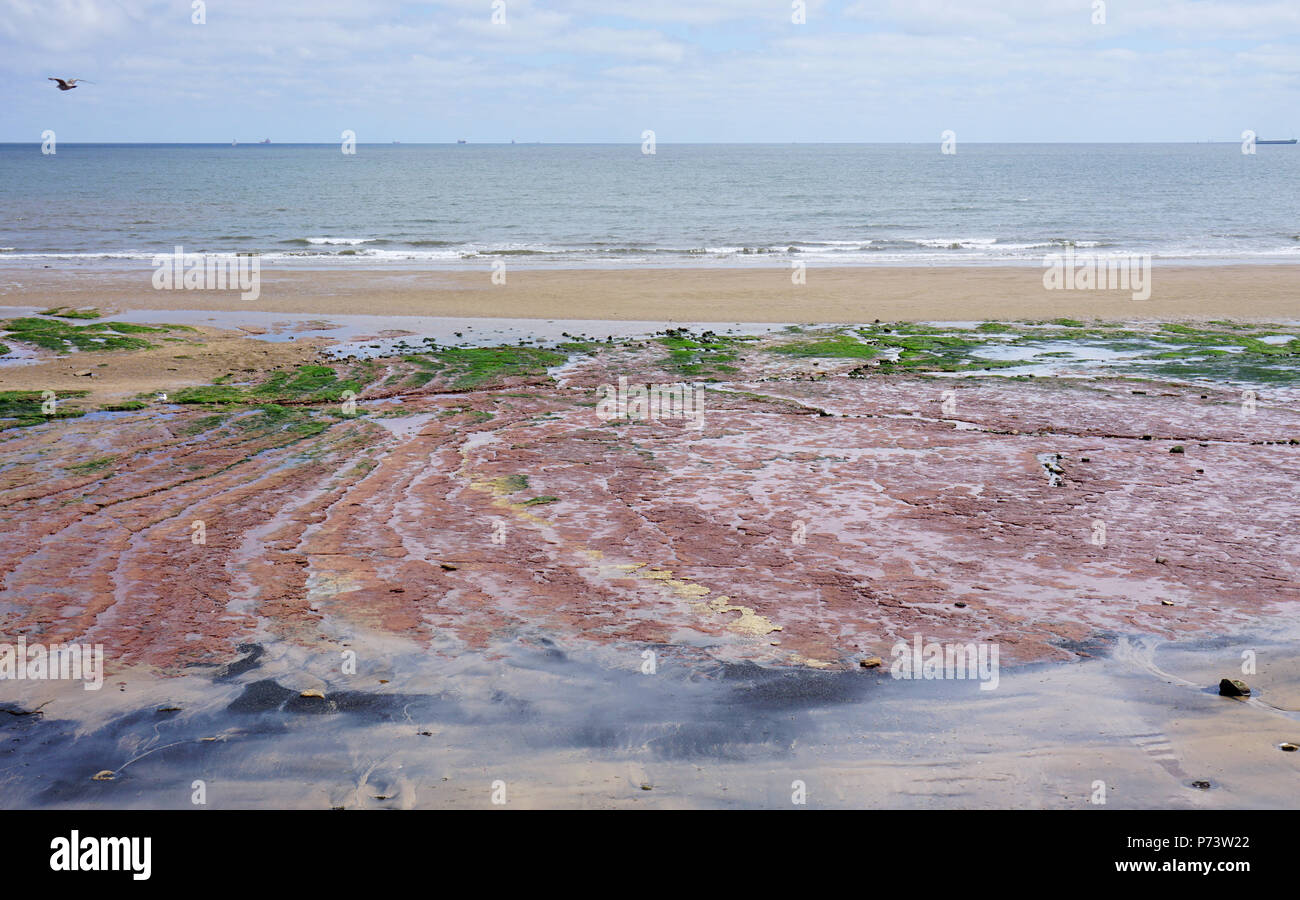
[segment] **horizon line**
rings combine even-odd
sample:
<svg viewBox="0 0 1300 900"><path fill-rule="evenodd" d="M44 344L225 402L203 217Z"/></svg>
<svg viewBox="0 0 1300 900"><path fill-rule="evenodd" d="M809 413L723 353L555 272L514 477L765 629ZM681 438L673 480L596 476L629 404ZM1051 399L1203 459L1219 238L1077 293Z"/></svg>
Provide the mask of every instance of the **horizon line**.
<svg viewBox="0 0 1300 900"><path fill-rule="evenodd" d="M406 141L393 139L386 141L355 141L354 146L466 146L470 145L487 146L640 146L642 140L568 141L548 141L488 140ZM60 144L67 146L127 145L182 146L295 146L339 146L343 141L256 140L240 141L235 138L233 142L213 141L102 140L98 141L59 140ZM855 146L872 145L916 145L943 144L943 138L929 140L861 141L808 140L804 141L655 141L656 146L760 146L829 145ZM1094 145L1241 144L1242 138L1211 138L1200 140L1126 140L1098 141L1042 140L1032 141L958 140L957 144L1002 145ZM39 139L29 140L0 140L0 145L39 146L44 142ZM1255 142L1266 141L1257 136Z"/></svg>

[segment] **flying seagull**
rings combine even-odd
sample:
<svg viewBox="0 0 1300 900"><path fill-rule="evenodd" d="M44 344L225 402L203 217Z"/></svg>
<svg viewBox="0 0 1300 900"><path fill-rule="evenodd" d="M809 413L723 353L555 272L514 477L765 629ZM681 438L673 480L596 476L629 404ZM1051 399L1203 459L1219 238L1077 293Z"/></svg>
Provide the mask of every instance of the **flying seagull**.
<svg viewBox="0 0 1300 900"><path fill-rule="evenodd" d="M66 79L51 77L47 80L55 81L59 90L64 91L75 89L78 81L85 81L85 79L71 78L73 79ZM86 83L92 83L87 81Z"/></svg>

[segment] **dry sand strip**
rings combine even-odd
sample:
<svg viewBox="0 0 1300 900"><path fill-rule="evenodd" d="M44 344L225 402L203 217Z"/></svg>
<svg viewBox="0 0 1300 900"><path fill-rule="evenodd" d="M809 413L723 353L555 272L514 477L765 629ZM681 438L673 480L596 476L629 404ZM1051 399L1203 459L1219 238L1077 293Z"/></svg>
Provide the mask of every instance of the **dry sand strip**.
<svg viewBox="0 0 1300 900"><path fill-rule="evenodd" d="M1011 320L1068 317L1119 319L1300 319L1300 265L1153 266L1151 297L1142 301L1126 290L1046 290L1041 267L917 267L807 268L805 284L795 285L789 268L729 268L578 270L508 270L505 285L493 284L488 263L476 270L294 270L263 268L260 297L243 301L237 292L154 290L150 267L143 265L132 269L7 268L0 273L0 306L92 306L121 309L259 310L333 315L352 314L715 322L843 322L923 320Z"/></svg>

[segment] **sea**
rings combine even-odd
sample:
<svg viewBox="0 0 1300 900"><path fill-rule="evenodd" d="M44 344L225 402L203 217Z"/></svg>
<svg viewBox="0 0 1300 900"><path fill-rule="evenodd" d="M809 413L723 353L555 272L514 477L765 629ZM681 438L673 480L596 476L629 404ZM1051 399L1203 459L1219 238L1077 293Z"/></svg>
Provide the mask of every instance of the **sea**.
<svg viewBox="0 0 1300 900"><path fill-rule="evenodd" d="M472 269L508 259L510 266L575 268L790 265L1035 265L1052 253L1149 254L1155 259L1191 263L1300 262L1300 145L1259 145L1248 155L1239 144L960 144L949 154L934 144L657 144L649 154L641 144L360 144L349 154L338 144L58 144L47 154L40 144L0 144L0 266L99 266L146 260L180 246L188 253L258 254L267 264L312 267L438 267Z"/></svg>

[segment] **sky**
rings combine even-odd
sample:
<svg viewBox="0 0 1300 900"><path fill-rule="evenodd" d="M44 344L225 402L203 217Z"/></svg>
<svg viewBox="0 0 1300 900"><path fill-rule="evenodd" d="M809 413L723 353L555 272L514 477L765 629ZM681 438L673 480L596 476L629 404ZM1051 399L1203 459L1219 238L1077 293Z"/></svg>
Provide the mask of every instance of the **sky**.
<svg viewBox="0 0 1300 900"><path fill-rule="evenodd" d="M361 142L637 142L651 129L657 142L939 142L945 130L971 142L1236 141L1250 128L1264 138L1300 136L1300 0L1106 0L1102 17L1096 0L770 0L450 0L434 4L366 0L0 0L0 142L37 142L48 128L63 142L339 142L347 129ZM93 82L61 93L47 77L79 77Z"/></svg>

